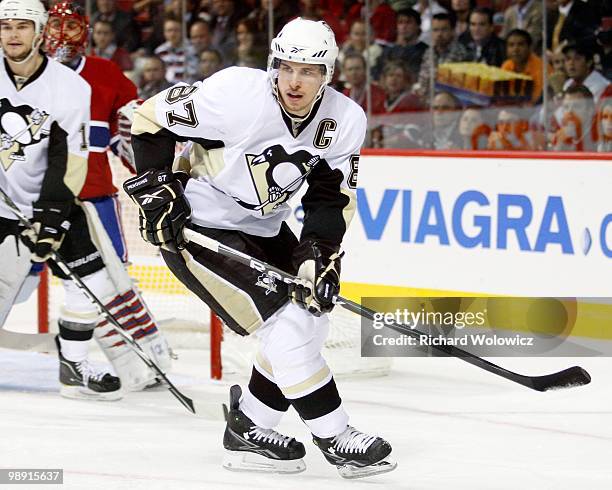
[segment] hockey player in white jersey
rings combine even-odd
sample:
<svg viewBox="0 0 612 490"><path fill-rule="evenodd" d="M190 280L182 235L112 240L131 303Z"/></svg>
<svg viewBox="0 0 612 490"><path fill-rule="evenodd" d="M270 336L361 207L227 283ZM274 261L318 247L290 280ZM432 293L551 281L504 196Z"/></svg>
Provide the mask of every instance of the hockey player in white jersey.
<svg viewBox="0 0 612 490"><path fill-rule="evenodd" d="M37 231L20 229L15 216L0 199L0 268L2 272L0 282L0 328L31 268L31 262L43 264L54 250L67 257L76 257L76 262L68 262L74 268L92 261L95 257L78 257L79 238L67 239L66 233L69 228L81 227L81 234L87 233L86 223L73 220L75 201L84 184L87 171L88 141L91 90L88 84L70 69L44 56L39 50L48 13L39 0L1 0L0 5L0 42L4 55L0 62L0 187L35 225ZM94 369L88 361L88 347L96 321L85 321L83 312L90 313L91 304L84 294L71 283L67 283L65 300L60 314L57 344L59 354L61 394L70 397L113 400L121 397L119 378ZM83 275L83 280L89 287L95 274L93 269L90 275ZM28 248L17 241L18 234Z"/></svg>
<svg viewBox="0 0 612 490"><path fill-rule="evenodd" d="M383 439L352 428L332 375L320 352L329 329L328 314L339 290L340 244L354 212L359 153L366 131L366 115L358 105L329 87L338 51L332 31L325 23L298 18L288 23L272 42L267 72L245 68L228 68L193 86L177 85L146 101L137 112L132 126L134 154L139 175L125 182L124 189L140 207L141 234L145 240L161 247L164 259L173 273L241 335L257 335L259 346L248 387L243 392L237 385L230 390L230 409L224 439L227 469L294 473L304 470L305 445L274 430L291 405L311 431L315 444L344 477L352 478L390 471L397 465L387 459L392 447ZM269 277L262 279L257 272L183 239L184 226L301 277L301 285L290 287ZM302 200L305 216L299 241L284 222L291 211L286 201L306 181L309 186ZM178 161L178 167L189 174L170 171L176 141L190 141L187 152Z"/></svg>
<svg viewBox="0 0 612 490"><path fill-rule="evenodd" d="M126 270L127 255L119 212L119 204L106 150L118 147L123 164L133 172L133 165L128 152L121 152L120 148L129 146L129 141L124 141L119 131L119 113L137 105L137 89L111 61L85 55L89 30L89 21L82 7L69 1L62 1L51 7L44 37L44 47L47 55L72 69L88 82L92 90L88 166L88 171L84 186L79 194L79 206L73 208L75 215L84 215L80 222L86 223L89 233L85 233L78 227L72 227L67 233L67 240L76 239L80 243L75 261L81 256L96 257L78 271L85 275L94 270L95 280L90 281L90 288L95 295L104 301L105 305L123 327L165 373L171 369L171 355L166 341L155 319ZM98 320L98 325L94 330L94 336L120 378L124 390L137 391L157 383L155 374L120 337L115 328L98 315L96 306L90 303L90 312L81 312L85 323Z"/></svg>

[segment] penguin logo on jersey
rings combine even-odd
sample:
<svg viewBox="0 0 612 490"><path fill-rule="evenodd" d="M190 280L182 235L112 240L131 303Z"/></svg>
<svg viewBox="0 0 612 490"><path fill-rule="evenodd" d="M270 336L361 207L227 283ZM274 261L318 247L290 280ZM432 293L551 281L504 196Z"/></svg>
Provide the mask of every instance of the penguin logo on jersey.
<svg viewBox="0 0 612 490"><path fill-rule="evenodd" d="M266 149L258 155L246 154L246 160L259 201L257 204L247 203L234 196L237 203L249 210L259 211L264 215L269 213L288 200L293 193L300 187L320 159L319 155L312 155L305 150L301 150L289 155L281 145L275 145Z"/></svg>
<svg viewBox="0 0 612 490"><path fill-rule="evenodd" d="M266 289L265 295L269 295L271 293L277 293L277 287L275 278L263 272L258 278L255 285Z"/></svg>
<svg viewBox="0 0 612 490"><path fill-rule="evenodd" d="M0 100L0 162L5 170L8 170L15 161L25 161L25 155L23 150L27 146L36 144L49 135L48 130L43 130L42 127L50 115L45 112L26 105L13 106L8 99L4 98Z"/></svg>

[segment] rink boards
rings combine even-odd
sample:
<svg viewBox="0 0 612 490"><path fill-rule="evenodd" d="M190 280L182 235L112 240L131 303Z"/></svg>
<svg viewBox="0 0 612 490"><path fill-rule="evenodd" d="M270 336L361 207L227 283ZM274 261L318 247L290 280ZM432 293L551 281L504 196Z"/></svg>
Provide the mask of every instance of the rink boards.
<svg viewBox="0 0 612 490"><path fill-rule="evenodd" d="M369 150L360 160L357 211L344 243L346 254L343 264L343 293L349 297L431 295L494 295L584 298L597 297L596 301L581 302L583 312L590 319L579 324L575 334L598 338L612 338L607 328L603 329L601 319L612 315L612 306L607 305L612 287L612 165L598 154L536 154L396 152Z"/></svg>

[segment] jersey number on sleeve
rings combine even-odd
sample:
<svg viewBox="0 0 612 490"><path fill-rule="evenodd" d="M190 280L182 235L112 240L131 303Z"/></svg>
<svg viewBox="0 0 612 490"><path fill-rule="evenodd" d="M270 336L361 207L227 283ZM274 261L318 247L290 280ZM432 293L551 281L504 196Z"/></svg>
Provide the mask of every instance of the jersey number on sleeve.
<svg viewBox="0 0 612 490"><path fill-rule="evenodd" d="M177 124L191 127L195 127L199 124L196 115L193 100L189 100L182 105L186 115L177 114L175 110L166 111L166 116L169 128ZM166 95L165 99L168 104L173 104L188 98L198 87L185 85L181 85L169 89Z"/></svg>
<svg viewBox="0 0 612 490"><path fill-rule="evenodd" d="M188 101L183 104L183 107L187 115L182 115L178 114L173 110L167 112L166 116L169 127L173 126L177 124L186 126L191 127L195 127L198 125L198 121L196 115L193 101Z"/></svg>

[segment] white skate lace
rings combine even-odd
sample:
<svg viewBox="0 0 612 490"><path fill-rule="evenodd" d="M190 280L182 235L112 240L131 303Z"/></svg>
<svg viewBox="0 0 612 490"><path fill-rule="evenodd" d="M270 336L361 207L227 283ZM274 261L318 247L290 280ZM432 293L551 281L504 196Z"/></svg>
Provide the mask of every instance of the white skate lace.
<svg viewBox="0 0 612 490"><path fill-rule="evenodd" d="M90 379L91 380L98 382L103 378L106 373L96 370L87 360L76 363L76 367L78 371L83 377L83 381L86 386Z"/></svg>
<svg viewBox="0 0 612 490"><path fill-rule="evenodd" d="M353 452L364 453L377 438L377 436L373 436L360 432L352 427L348 426L346 430L332 439L333 444L335 447L336 451L342 452L353 453Z"/></svg>
<svg viewBox="0 0 612 490"><path fill-rule="evenodd" d="M263 439L263 442L269 442L280 446L287 447L292 438L283 435L277 432L272 429L265 429L258 427L253 427L249 430L249 434L253 436L254 440L258 441Z"/></svg>

